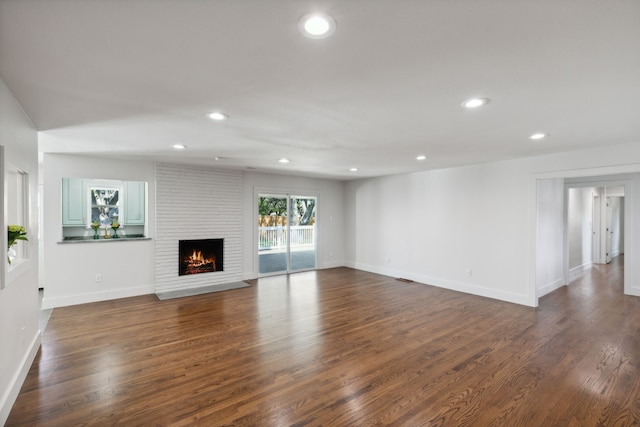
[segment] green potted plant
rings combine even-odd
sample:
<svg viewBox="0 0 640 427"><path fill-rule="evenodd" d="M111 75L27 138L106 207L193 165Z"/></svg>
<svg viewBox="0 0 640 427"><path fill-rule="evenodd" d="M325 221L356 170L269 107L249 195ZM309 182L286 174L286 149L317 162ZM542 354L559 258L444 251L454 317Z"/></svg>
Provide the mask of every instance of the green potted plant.
<svg viewBox="0 0 640 427"><path fill-rule="evenodd" d="M91 225L91 227L94 231L93 239L99 239L98 230L100 227L100 223L97 221L93 221Z"/></svg>
<svg viewBox="0 0 640 427"><path fill-rule="evenodd" d="M115 220L111 222L111 227L113 231L113 235L112 238L116 239L120 237L117 234L117 230L120 226L120 225L117 220Z"/></svg>
<svg viewBox="0 0 640 427"><path fill-rule="evenodd" d="M8 251L7 255L9 264L11 264L13 260L16 256L16 252L12 247L16 244L18 240L28 241L27 234L25 227L18 225L8 225Z"/></svg>

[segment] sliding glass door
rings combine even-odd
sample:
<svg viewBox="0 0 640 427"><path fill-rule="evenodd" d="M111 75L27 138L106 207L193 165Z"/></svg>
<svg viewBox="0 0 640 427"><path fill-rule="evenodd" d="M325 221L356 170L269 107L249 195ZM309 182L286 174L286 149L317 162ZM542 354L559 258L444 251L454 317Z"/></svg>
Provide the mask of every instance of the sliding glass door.
<svg viewBox="0 0 640 427"><path fill-rule="evenodd" d="M288 261L289 256L287 219L288 217L288 195L280 195L260 194L258 197L258 252L259 274L262 275L285 273L289 270Z"/></svg>
<svg viewBox="0 0 640 427"><path fill-rule="evenodd" d="M259 194L257 203L258 207L258 256L259 272L261 276L316 269L316 220L317 198L308 196L273 194Z"/></svg>
<svg viewBox="0 0 640 427"><path fill-rule="evenodd" d="M302 196L290 196L290 229L289 233L290 241L290 271L312 270L316 268L316 207L317 199L314 197Z"/></svg>

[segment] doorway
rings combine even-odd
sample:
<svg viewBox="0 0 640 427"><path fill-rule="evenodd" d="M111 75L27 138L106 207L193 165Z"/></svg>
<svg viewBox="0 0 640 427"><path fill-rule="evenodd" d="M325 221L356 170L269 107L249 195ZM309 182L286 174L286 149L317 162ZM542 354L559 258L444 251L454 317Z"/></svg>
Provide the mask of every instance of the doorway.
<svg viewBox="0 0 640 427"><path fill-rule="evenodd" d="M633 171L628 173L602 174L600 168L576 171L547 174L543 177L534 177L531 181L532 216L536 219L531 224L532 247L530 284L531 306L538 306L538 298L570 282L576 275L594 266L595 251L593 242L592 209L587 210L576 235L571 232L571 209L567 207L571 198L570 189L591 188L607 188L607 195L613 196L613 188L621 189L619 196L624 196L620 210L624 220L620 234L620 248L621 262L624 258L634 259L636 247L635 231L637 227L634 214L636 193L640 182L640 173ZM640 296L640 286L634 285L637 267L632 263L627 263L623 271L625 295ZM548 245L541 237L552 236L552 243L560 237L562 249L557 253L557 244ZM593 193L588 193L582 200L592 206ZM541 216L548 211L552 219L548 221L540 221L548 218ZM544 288L547 283L556 284L548 289ZM564 193L562 197L556 197L559 191ZM579 255L581 259L573 259L573 255ZM550 279L545 276L546 272L550 272ZM565 205L563 209L556 205ZM577 240L571 236L578 236ZM602 233L601 240L605 237ZM545 228L540 226L549 225Z"/></svg>
<svg viewBox="0 0 640 427"><path fill-rule="evenodd" d="M568 275L565 283L571 282L585 271L603 264L608 264L616 257L624 254L624 241L625 229L624 225L625 191L624 185L615 186L590 184L586 186L569 185L567 189L568 200L567 207L567 227Z"/></svg>
<svg viewBox="0 0 640 427"><path fill-rule="evenodd" d="M260 193L257 197L258 215L257 233L258 248L258 270L259 276L282 274L301 271L312 270L316 268L316 221L317 197L312 196L289 194L276 194Z"/></svg>

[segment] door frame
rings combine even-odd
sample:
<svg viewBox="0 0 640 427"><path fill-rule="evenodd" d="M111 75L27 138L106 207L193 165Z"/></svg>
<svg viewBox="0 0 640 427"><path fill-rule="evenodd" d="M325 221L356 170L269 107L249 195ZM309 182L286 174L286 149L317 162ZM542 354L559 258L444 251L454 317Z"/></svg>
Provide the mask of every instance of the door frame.
<svg viewBox="0 0 640 427"><path fill-rule="evenodd" d="M607 193L606 186L605 188L605 203L604 207L605 219L604 224L605 242L603 250L605 263L608 264L612 261L611 252L612 252L611 248L612 242L611 240L612 236L612 219L611 198Z"/></svg>

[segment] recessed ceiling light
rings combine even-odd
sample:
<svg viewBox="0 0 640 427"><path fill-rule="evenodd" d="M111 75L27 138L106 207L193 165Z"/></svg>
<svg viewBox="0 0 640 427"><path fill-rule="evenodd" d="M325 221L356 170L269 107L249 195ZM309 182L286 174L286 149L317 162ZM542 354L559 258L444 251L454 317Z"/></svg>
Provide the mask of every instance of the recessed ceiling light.
<svg viewBox="0 0 640 427"><path fill-rule="evenodd" d="M487 104L490 100L487 98L472 98L462 103L462 106L466 108L471 109L477 108Z"/></svg>
<svg viewBox="0 0 640 427"><path fill-rule="evenodd" d="M349 171L353 172L357 172L358 170L358 168L354 167L349 169L351 170Z"/></svg>
<svg viewBox="0 0 640 427"><path fill-rule="evenodd" d="M212 112L208 114L208 117L213 120L220 121L222 121L228 119L228 117L226 114L219 112Z"/></svg>
<svg viewBox="0 0 640 427"><path fill-rule="evenodd" d="M528 137L532 140L540 140L546 138L548 135L544 133L535 133Z"/></svg>
<svg viewBox="0 0 640 427"><path fill-rule="evenodd" d="M424 155L420 155L416 157L416 160L421 161L426 160L427 157Z"/></svg>
<svg viewBox="0 0 640 427"><path fill-rule="evenodd" d="M290 163L290 160L286 158L282 158L278 160L279 162L284 164L289 163Z"/></svg>
<svg viewBox="0 0 640 427"><path fill-rule="evenodd" d="M182 144L175 144L171 147L177 150L183 150L187 148L187 146Z"/></svg>
<svg viewBox="0 0 640 427"><path fill-rule="evenodd" d="M317 39L328 37L334 33L336 28L336 22L330 15L319 13L314 13L303 16L299 21L298 26L300 31L305 37Z"/></svg>

